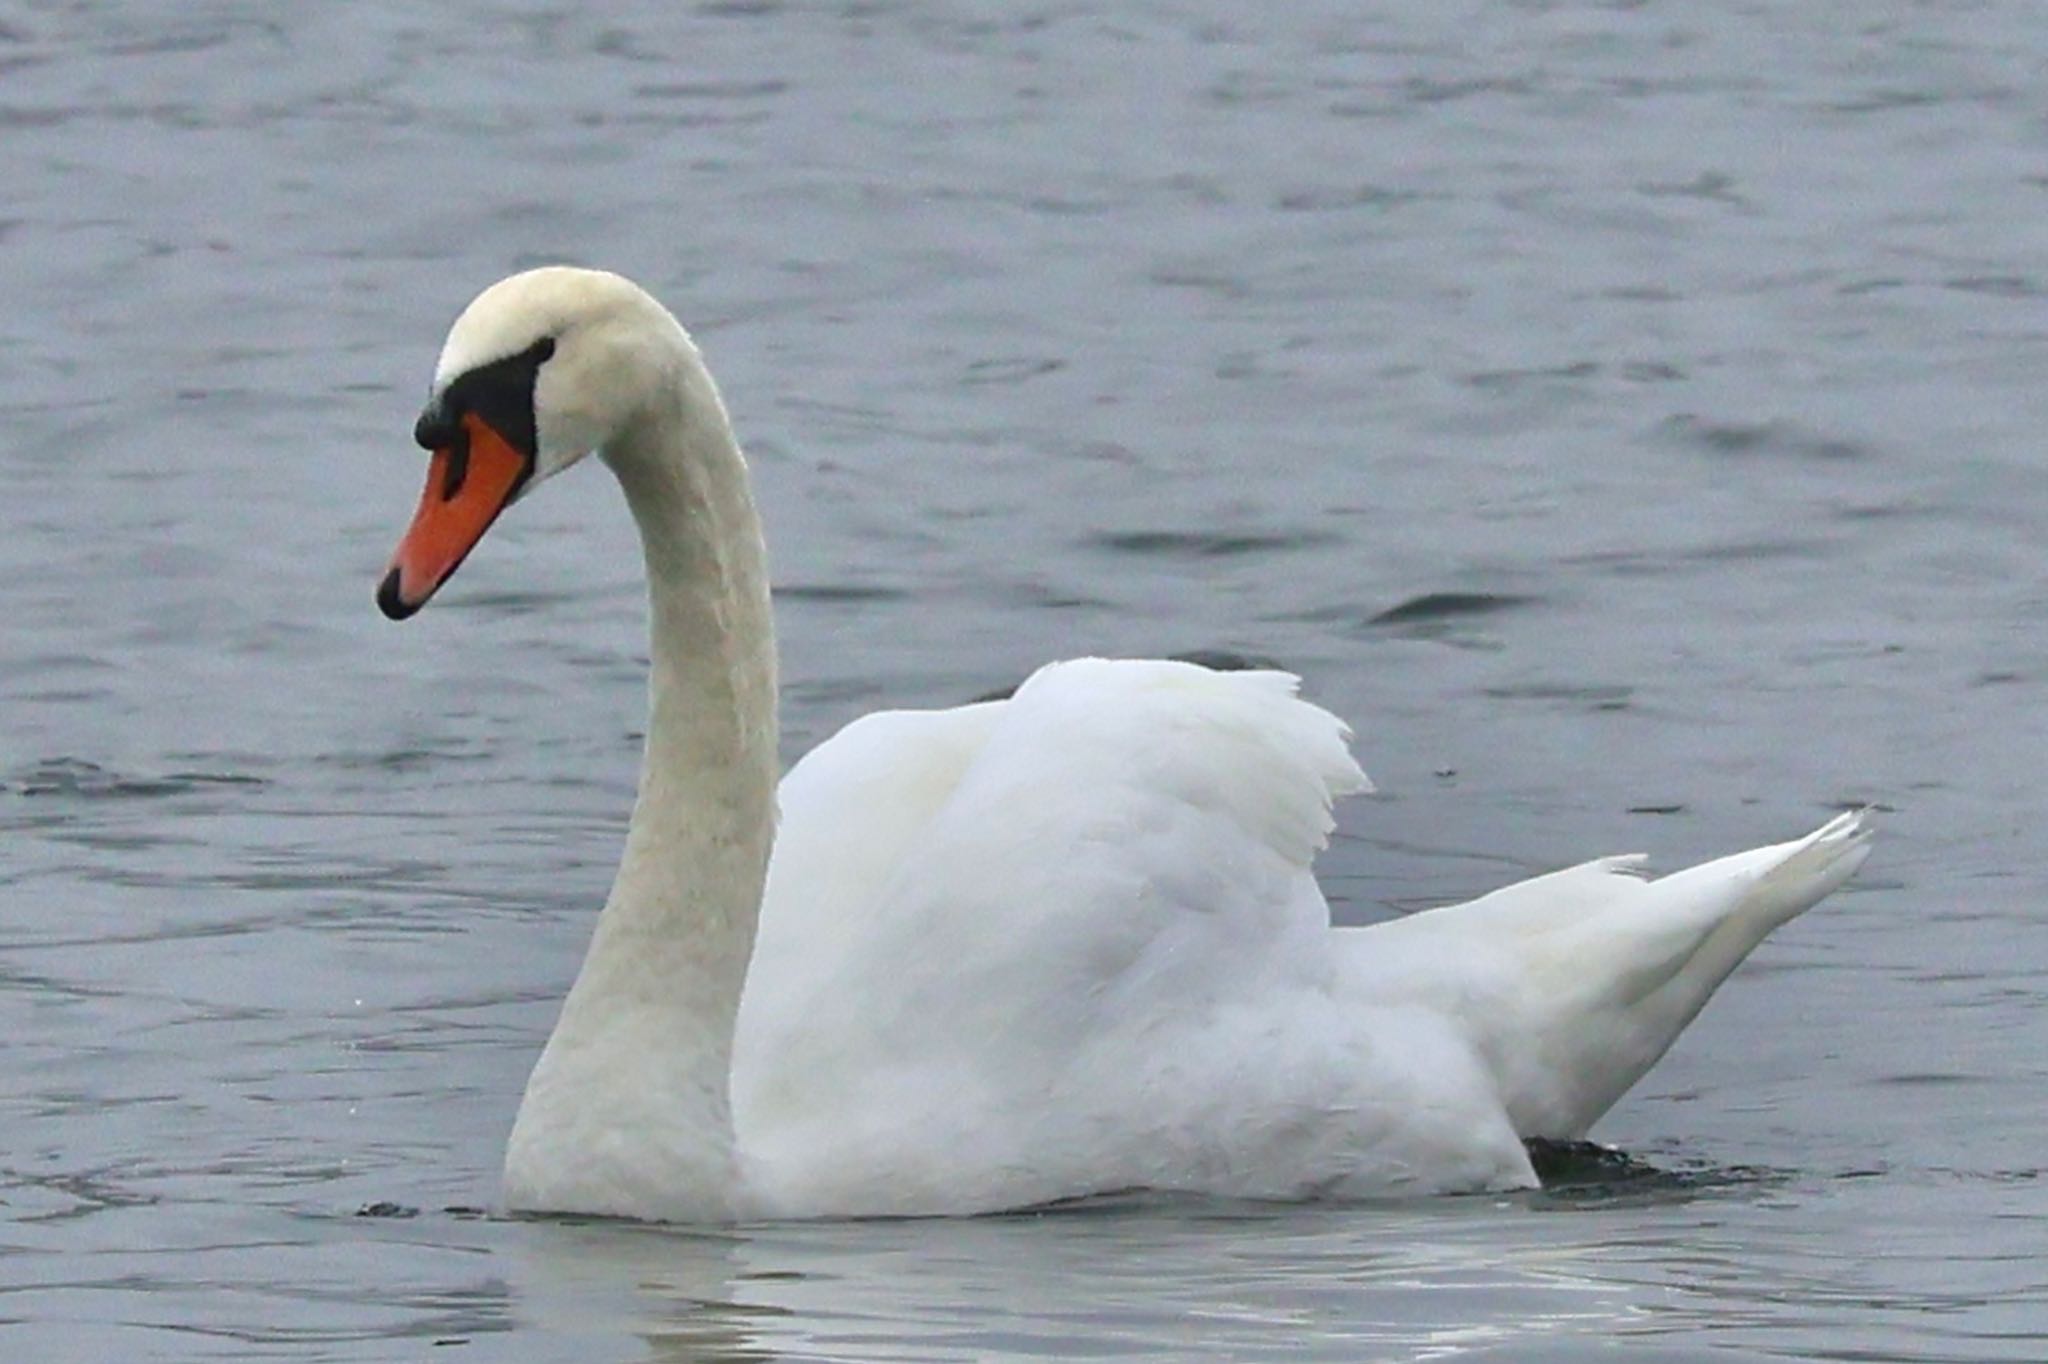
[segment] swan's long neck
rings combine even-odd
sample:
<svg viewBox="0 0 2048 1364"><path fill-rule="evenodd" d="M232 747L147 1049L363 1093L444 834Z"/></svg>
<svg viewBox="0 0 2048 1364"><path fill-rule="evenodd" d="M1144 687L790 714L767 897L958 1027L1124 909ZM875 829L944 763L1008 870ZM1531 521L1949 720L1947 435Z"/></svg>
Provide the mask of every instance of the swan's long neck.
<svg viewBox="0 0 2048 1364"><path fill-rule="evenodd" d="M640 786L622 862L577 980L527 1092L508 1156L508 1193L516 1205L703 1221L733 1215L747 1207L733 1141L728 1082L735 1018L752 947L772 836L777 762L775 657L764 549L746 468L710 380L679 333L675 380L605 451L641 532L650 587L652 663L649 721ZM549 1149L544 1170L522 1171L522 1136ZM540 1179L564 1188L521 1188Z"/></svg>

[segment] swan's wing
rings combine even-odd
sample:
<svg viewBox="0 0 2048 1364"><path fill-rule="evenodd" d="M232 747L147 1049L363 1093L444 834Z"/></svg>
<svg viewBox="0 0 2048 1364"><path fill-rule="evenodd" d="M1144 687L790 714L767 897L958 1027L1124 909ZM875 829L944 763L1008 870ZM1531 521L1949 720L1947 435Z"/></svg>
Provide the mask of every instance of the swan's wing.
<svg viewBox="0 0 2048 1364"><path fill-rule="evenodd" d="M1007 703L996 701L943 710L875 712L854 721L797 762L778 787L779 818L754 952L743 995L735 1052L736 1099L744 1108L748 1086L763 1073L756 1060L800 1045L810 1007L844 971L873 929L872 916L883 890L978 756Z"/></svg>
<svg viewBox="0 0 2048 1364"><path fill-rule="evenodd" d="M993 1033L1028 1025L1038 1038L1063 1028L1082 1029L1121 993L1148 987L1162 973L1199 997L1234 988L1301 935L1327 931L1327 911L1306 876L1311 859L1328 838L1333 797L1365 785L1338 719L1295 697L1296 679L1281 673L1220 673L1172 662L1081 660L1042 669L1006 705L956 786L903 855L871 913L869 946L886 954L906 1022L932 1008Z"/></svg>
<svg viewBox="0 0 2048 1364"><path fill-rule="evenodd" d="M1295 679L1279 673L1217 673L1185 663L1081 660L1041 669L1007 702L905 722L919 775L876 785L906 803L885 813L852 800L784 803L797 860L777 859L764 918L802 926L755 963L766 979L749 982L734 1096L749 1153L806 1183L799 1200L831 1202L821 1184L871 1190L884 1167L896 1178L927 1176L950 1197L996 1207L1029 1195L1036 1175L1054 1195L1076 1192L1062 1162L1080 1161L1109 1181L1123 1165L1141 1173L1149 1133L1177 1136L1174 1107L1224 1105L1244 1084L1258 1087L1257 1109L1194 1134L1224 1148L1247 1128L1332 1126L1332 1114L1282 1102L1281 1095L1334 1099L1321 1074L1350 1064L1334 1032L1320 1047L1302 1031L1328 1014L1328 912L1308 870L1330 829L1333 797L1366 786L1338 720L1295 696ZM862 783L835 760L889 766L899 759L879 728L872 743L835 755L833 790L852 794ZM1277 1074L1276 1055L1312 1056L1316 1077ZM853 836L794 825L836 815L860 827ZM838 860L878 829L845 880ZM951 1165L975 1186L945 1188ZM1143 1093L1158 1112L1130 1113Z"/></svg>
<svg viewBox="0 0 2048 1364"><path fill-rule="evenodd" d="M1326 927L1319 898L1301 902L1290 883L1328 837L1332 797L1365 785L1335 717L1294 697L1296 679L1277 672L1220 673L1177 662L1081 660L1040 669L1012 698L941 711L879 712L856 721L796 764L779 789L780 819L748 994L749 1023L792 1018L799 1007L817 1007L827 978L887 965L892 995L911 993L920 975L938 992L969 971L1002 971L1014 992L1020 972L1036 972L1038 992L1100 981L1182 919L1187 933L1244 940L1258 950L1292 930ZM870 1014L884 1002L862 994L861 1008ZM862 992L885 983L859 976Z"/></svg>

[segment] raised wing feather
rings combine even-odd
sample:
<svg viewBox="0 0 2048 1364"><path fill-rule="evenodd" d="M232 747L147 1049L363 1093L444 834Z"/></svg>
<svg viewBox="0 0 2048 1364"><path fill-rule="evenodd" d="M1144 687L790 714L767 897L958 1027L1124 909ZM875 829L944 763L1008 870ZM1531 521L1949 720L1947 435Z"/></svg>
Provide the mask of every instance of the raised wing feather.
<svg viewBox="0 0 2048 1364"><path fill-rule="evenodd" d="M1327 929L1321 903L1292 893L1331 828L1331 798L1363 784L1337 720L1293 697L1293 679L1280 674L1220 674L1182 663L1083 660L1040 670L1005 707L952 792L908 844L869 912L852 963L859 972L887 970L895 992L891 1001L869 1001L871 1018L899 1017L907 1030L920 1031L934 1008L1001 1028L1055 1006L1077 1026L1105 994L1159 972L1178 974L1186 988L1213 994L1299 934Z"/></svg>
<svg viewBox="0 0 2048 1364"><path fill-rule="evenodd" d="M1333 797L1365 786L1338 720L1295 696L1295 679L1281 673L1220 673L1178 662L1080 660L1041 669L1008 701L849 729L791 774L735 1064L735 1098L745 1144L772 1164L779 1148L814 1164L818 1149L840 1150L853 1163L915 1133L938 1142L956 1114L965 1139L1014 1141L1027 1165L1036 1115L1086 1110L1093 1096L1060 1093L1090 1062L1141 1035L1170 1048L1172 1033L1244 1000L1272 1009L1276 987L1311 986L1328 969L1327 910L1307 868L1330 831Z"/></svg>
<svg viewBox="0 0 2048 1364"><path fill-rule="evenodd" d="M779 822L754 952L746 983L736 1044L735 1073L742 1086L762 1071L753 1058L802 1043L786 1035L806 1028L806 1015L871 931L883 888L917 847L931 821L958 787L962 775L978 756L1005 707L996 701L944 710L875 712L857 719L799 761L778 787Z"/></svg>

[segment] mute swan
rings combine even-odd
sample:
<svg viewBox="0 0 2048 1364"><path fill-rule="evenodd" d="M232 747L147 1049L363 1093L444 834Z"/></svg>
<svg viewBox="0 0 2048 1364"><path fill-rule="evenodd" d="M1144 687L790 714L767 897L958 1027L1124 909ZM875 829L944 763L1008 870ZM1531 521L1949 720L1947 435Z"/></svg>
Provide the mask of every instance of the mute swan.
<svg viewBox="0 0 2048 1364"><path fill-rule="evenodd" d="M692 341L658 302L621 276L549 267L505 278L470 303L449 332L415 439L432 453L426 489L377 596L387 616L411 616L453 572L505 507L595 449L618 477L642 537L651 598L651 710L637 801L614 885L519 1110L507 1149L504 1189L511 1208L692 1222L754 1217L974 1213L1134 1187L1280 1199L1532 1187L1523 1138L1576 1139L1654 1063L1732 969L1766 934L1842 884L1867 852L1863 818L1846 814L1808 836L1646 881L1635 858L1607 858L1384 925L1334 930L1309 865L1330 831L1332 798L1367 788L1338 719L1296 697L1294 677L1161 661L1078 660L1043 667L1008 700L864 717L816 749L777 786L776 667L762 536L728 415Z"/></svg>

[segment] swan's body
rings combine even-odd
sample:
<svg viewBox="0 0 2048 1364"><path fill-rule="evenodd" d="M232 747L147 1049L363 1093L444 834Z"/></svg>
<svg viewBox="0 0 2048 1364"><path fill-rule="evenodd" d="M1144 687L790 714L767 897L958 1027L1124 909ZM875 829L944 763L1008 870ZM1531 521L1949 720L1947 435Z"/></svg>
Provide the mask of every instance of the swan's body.
<svg viewBox="0 0 2048 1364"><path fill-rule="evenodd" d="M1532 1186L1523 1138L1577 1138L1659 1058L1724 977L1765 935L1845 881L1866 851L1861 819L1847 815L1809 836L1645 882L1628 858L1596 862L1382 926L1334 930L1309 865L1330 831L1332 799L1365 786L1338 720L1295 696L1292 677L1167 662L1082 660L1043 668L1009 700L858 720L775 782L775 662L762 540L737 442L693 344L657 302L618 276L557 268L514 276L480 295L450 332L421 434L437 471L379 599L393 616L417 610L510 499L598 446L621 482L644 539L652 602L651 712L645 764L624 859L584 963L522 1102L508 1149L505 1190L513 1208L676 1219L986 1211L1133 1187L1286 1198Z"/></svg>

